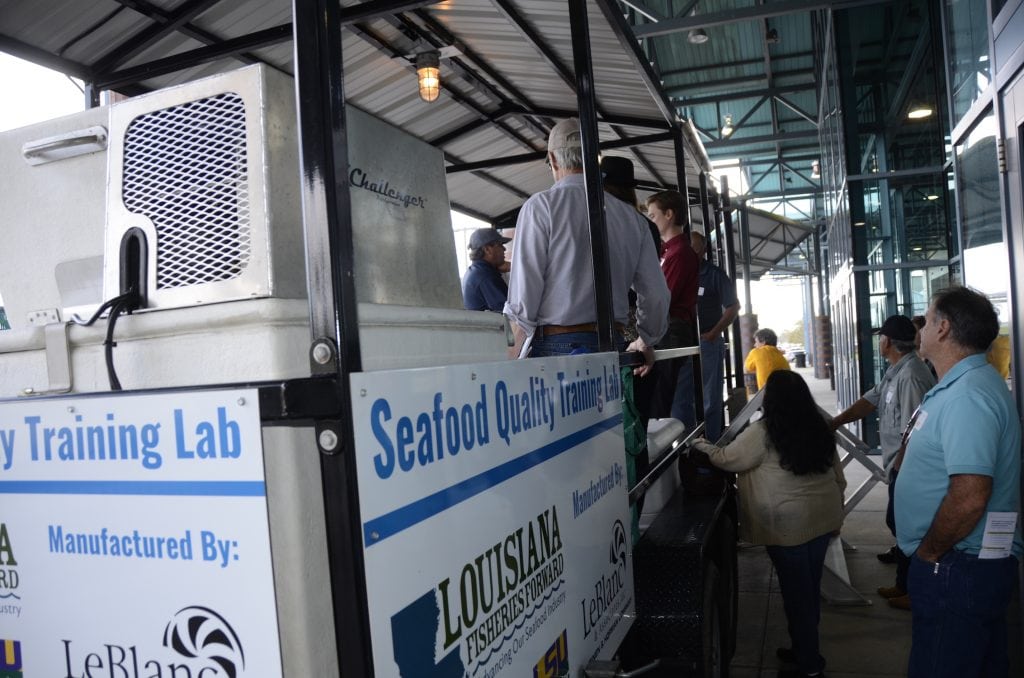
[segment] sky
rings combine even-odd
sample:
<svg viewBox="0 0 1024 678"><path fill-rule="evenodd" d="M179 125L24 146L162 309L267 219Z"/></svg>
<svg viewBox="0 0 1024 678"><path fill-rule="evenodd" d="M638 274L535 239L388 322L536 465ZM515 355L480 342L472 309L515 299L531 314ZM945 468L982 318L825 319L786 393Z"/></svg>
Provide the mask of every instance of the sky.
<svg viewBox="0 0 1024 678"><path fill-rule="evenodd" d="M58 73L0 53L0 91L26 93L10 100L8 104L0 107L0 132L83 110L85 102L80 83ZM781 332L791 328L800 320L803 301L799 282L787 283L753 283L751 293L759 318L759 325ZM465 244L471 231L487 224L453 211L453 225L460 276L468 265ZM737 285L745 313L749 307L742 298L744 290L741 280Z"/></svg>

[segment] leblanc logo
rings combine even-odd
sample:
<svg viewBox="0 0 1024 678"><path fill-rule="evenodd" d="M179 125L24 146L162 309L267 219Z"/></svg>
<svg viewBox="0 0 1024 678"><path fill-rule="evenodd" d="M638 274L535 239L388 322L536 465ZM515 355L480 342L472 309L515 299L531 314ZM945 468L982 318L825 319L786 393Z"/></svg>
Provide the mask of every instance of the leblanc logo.
<svg viewBox="0 0 1024 678"><path fill-rule="evenodd" d="M613 527L613 534L609 552L609 563L617 567L619 563L625 561L626 553L626 532L623 524L620 520L616 520Z"/></svg>
<svg viewBox="0 0 1024 678"><path fill-rule="evenodd" d="M163 644L184 657L207 660L218 665L228 678L235 678L244 668L244 652L237 635L229 623L219 614L208 608L197 606L189 606L177 612L167 626L164 633Z"/></svg>

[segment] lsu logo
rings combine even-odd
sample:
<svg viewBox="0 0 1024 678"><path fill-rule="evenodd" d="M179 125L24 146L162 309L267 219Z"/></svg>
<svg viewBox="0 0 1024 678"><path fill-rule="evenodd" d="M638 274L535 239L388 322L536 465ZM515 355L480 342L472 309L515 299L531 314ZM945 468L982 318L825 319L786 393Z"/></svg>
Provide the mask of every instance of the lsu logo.
<svg viewBox="0 0 1024 678"><path fill-rule="evenodd" d="M570 670L567 649L567 633L564 628L561 634L547 650L534 667L533 678L559 678L568 676Z"/></svg>
<svg viewBox="0 0 1024 678"><path fill-rule="evenodd" d="M20 641L10 640L0 640L0 678L22 678L23 674L22 667L22 658Z"/></svg>

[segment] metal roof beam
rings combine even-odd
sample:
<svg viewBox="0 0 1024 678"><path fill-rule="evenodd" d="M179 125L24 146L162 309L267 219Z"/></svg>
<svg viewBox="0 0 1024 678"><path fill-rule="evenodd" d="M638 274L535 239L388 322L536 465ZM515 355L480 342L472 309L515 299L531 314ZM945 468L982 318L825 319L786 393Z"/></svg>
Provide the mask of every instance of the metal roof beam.
<svg viewBox="0 0 1024 678"><path fill-rule="evenodd" d="M686 98L679 98L673 100L677 107L681 107L717 103L745 99L759 99L764 96L770 96L815 90L814 82L805 84L793 85L755 89L738 92L724 93L702 97Z"/></svg>
<svg viewBox="0 0 1024 678"><path fill-rule="evenodd" d="M30 62L88 81L92 79L92 73L89 67L84 64L54 55L40 48L27 44L7 35L0 34L0 51Z"/></svg>
<svg viewBox="0 0 1024 678"><path fill-rule="evenodd" d="M188 0L162 20L158 19L150 26L144 29L116 47L101 58L95 65L95 71L101 75L109 72L133 58L182 26L203 13L220 0ZM156 17L146 17L153 21Z"/></svg>
<svg viewBox="0 0 1024 678"><path fill-rule="evenodd" d="M162 24L166 24L174 20L173 14L145 0L113 0L124 8L132 10ZM206 45L219 44L223 39L188 22L178 27L177 31L182 34ZM235 55L238 60L248 64L262 61L253 55L244 53Z"/></svg>
<svg viewBox="0 0 1024 678"><path fill-rule="evenodd" d="M710 69L708 65L697 66L661 71L662 78L677 75L684 75L694 73L705 73ZM815 54L811 51L803 51L794 53L776 56L776 61L811 57ZM763 59L759 57L757 58L729 61L727 65L731 67L753 65L758 65L762 63Z"/></svg>
<svg viewBox="0 0 1024 678"><path fill-rule="evenodd" d="M687 31L694 28L704 28L785 15L827 9L838 10L883 3L890 0L781 0L783 1L691 16L674 18L659 22L634 26L632 30L638 39Z"/></svg>
<svg viewBox="0 0 1024 678"><path fill-rule="evenodd" d="M126 85L138 83L142 80L172 73L187 67L196 66L226 57L234 56L247 50L292 40L292 24L285 24L215 44L118 71L96 76L94 82L98 88L116 90Z"/></svg>
<svg viewBox="0 0 1024 678"><path fill-rule="evenodd" d="M612 0L596 0L598 5L627 55L649 91L657 107L667 121L672 124L676 124L679 119L678 113L661 85L661 79L655 72L648 57L640 49L637 40L619 9Z"/></svg>
<svg viewBox="0 0 1024 678"><path fill-rule="evenodd" d="M468 171L519 164L544 160L548 154L545 150L535 152L489 159L481 161L452 164L446 167L446 173L450 174ZM599 143L600 150L606 150L632 147L638 145L668 141L672 139L671 132L653 135L627 138L615 141ZM660 185L666 185L663 181Z"/></svg>
<svg viewBox="0 0 1024 678"><path fill-rule="evenodd" d="M772 77L776 78L795 77L808 77L813 79L814 70L809 68L800 68L772 73L768 70L764 73L760 73L744 76L739 76L731 78L718 78L708 81L673 85L667 89L673 92L683 88L688 89L697 89L716 88L733 85L740 85L768 80L771 86Z"/></svg>
<svg viewBox="0 0 1024 678"><path fill-rule="evenodd" d="M736 138L733 136L727 139L711 141L704 143L705 147L710 151L714 149L741 146L749 144L757 144L800 139L817 138L818 134L817 130L808 130L810 131L786 132L773 135L762 135L743 138Z"/></svg>

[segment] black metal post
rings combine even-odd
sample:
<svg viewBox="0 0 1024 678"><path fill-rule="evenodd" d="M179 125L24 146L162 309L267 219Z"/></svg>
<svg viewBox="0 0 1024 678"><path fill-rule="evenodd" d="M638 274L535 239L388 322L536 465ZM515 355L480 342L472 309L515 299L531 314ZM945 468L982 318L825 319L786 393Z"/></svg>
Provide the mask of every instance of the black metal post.
<svg viewBox="0 0 1024 678"><path fill-rule="evenodd" d="M735 285L735 257L734 232L728 188L728 178L722 175L721 201L722 205L725 255L725 259L729 262L727 269ZM743 364L742 348L739 321L738 316L731 325L732 340L731 344L733 357L731 362L737 369L731 370L736 388L744 387L742 370L739 366ZM748 292L747 303L749 313L750 300Z"/></svg>
<svg viewBox="0 0 1024 678"><path fill-rule="evenodd" d="M582 144L585 186L587 198L593 261L599 347L602 352L616 350L613 339L614 322L607 233L604 215L603 187L598 164L598 154L599 150L594 83L592 68L586 0L569 0L569 10Z"/></svg>
<svg viewBox="0 0 1024 678"><path fill-rule="evenodd" d="M341 678L373 677L373 672L356 471L349 374L361 370L354 278L353 234L348 183L348 152L343 73L340 8L335 0L293 0L294 60L299 128L302 202L307 255L307 282L310 305L312 337L320 358L310 361L313 373L335 376L340 408L337 419L316 421L321 468L336 647ZM324 361L324 350L331 358Z"/></svg>
<svg viewBox="0 0 1024 678"><path fill-rule="evenodd" d="M685 146L681 124L677 122L672 126L672 137L675 154L677 182L677 187L678 191L682 196L684 205L683 218L684 220L682 225L685 231L689 232L691 221L689 207L689 200L687 183L686 160Z"/></svg>
<svg viewBox="0 0 1024 678"><path fill-rule="evenodd" d="M715 227L711 219L710 201L706 174L702 172L698 175L699 181L700 200L702 212L702 219L706 242L708 259L714 263L714 259L711 253L713 249L712 245L711 234Z"/></svg>

